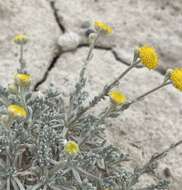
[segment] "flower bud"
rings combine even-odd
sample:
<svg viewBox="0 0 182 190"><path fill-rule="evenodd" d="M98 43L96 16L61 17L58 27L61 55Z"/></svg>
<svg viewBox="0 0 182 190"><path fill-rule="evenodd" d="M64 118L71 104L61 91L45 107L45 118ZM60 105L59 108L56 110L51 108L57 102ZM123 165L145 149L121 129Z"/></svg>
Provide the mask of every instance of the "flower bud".
<svg viewBox="0 0 182 190"><path fill-rule="evenodd" d="M31 83L31 75L27 74L19 73L17 75L16 73L15 80L16 84L22 87L29 87Z"/></svg>
<svg viewBox="0 0 182 190"><path fill-rule="evenodd" d="M27 43L28 39L26 35L20 34L16 35L14 38L14 42L17 44L23 45Z"/></svg>
<svg viewBox="0 0 182 190"><path fill-rule="evenodd" d="M26 110L23 106L16 104L10 104L7 109L7 110L9 114L12 118L18 118L25 119L26 118L28 114Z"/></svg>

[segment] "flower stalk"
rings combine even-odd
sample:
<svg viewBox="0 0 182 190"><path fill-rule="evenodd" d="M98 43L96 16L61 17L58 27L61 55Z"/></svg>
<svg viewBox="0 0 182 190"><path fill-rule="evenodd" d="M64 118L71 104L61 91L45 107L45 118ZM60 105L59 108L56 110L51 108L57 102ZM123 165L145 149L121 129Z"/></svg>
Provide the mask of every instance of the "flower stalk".
<svg viewBox="0 0 182 190"><path fill-rule="evenodd" d="M94 37L93 41L91 42L90 46L86 59L86 61L89 61L91 58L93 50L98 39L100 35L100 31L98 31ZM89 35L93 35L96 33L92 34L92 33Z"/></svg>
<svg viewBox="0 0 182 190"><path fill-rule="evenodd" d="M20 46L20 56L19 60L20 64L20 72L23 72L26 67L26 65L23 57L24 53L24 45L27 43L28 39L26 35L22 34L19 34L14 37L14 42L18 45Z"/></svg>
<svg viewBox="0 0 182 190"><path fill-rule="evenodd" d="M20 56L19 60L20 64L20 71L23 72L26 67L26 65L24 59L24 44L20 44Z"/></svg>
<svg viewBox="0 0 182 190"><path fill-rule="evenodd" d="M166 82L168 83L163 83L160 85L145 93L136 98L130 102L131 104L139 101L150 94L164 87L165 86L169 85L170 84L172 83L170 82Z"/></svg>
<svg viewBox="0 0 182 190"><path fill-rule="evenodd" d="M127 109L133 104L139 101L140 101L147 96L162 88L170 84L172 84L170 80L169 82L163 83L156 87L150 90L139 96L131 101L126 103L123 105L121 110L123 111Z"/></svg>

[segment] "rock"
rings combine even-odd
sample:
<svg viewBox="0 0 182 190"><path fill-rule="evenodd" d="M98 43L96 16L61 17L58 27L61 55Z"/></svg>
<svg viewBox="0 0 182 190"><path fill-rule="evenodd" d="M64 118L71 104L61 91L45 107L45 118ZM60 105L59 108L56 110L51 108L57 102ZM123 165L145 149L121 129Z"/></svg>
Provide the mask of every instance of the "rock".
<svg viewBox="0 0 182 190"><path fill-rule="evenodd" d="M144 165L154 153L163 151L166 148L172 143L174 143L182 139L181 122L182 107L178 105L182 104L182 94L172 86L168 86L145 98L145 100L134 104L127 110L122 113L118 119L108 119L108 127L106 132L108 141L118 147L125 152L129 153L132 158L131 166L134 167ZM95 50L93 58L89 64L87 74L87 89L90 95L90 100L101 91L101 89L119 75L123 71L127 68L126 66L115 60L115 59L111 51ZM80 48L75 52L62 54L57 63L50 73L48 79L41 87L41 89L45 89L51 82L67 97L73 88L75 83L78 79L80 69L89 49L85 48ZM138 96L147 91L159 85L163 81L164 77L155 71L151 71L146 68L141 68L137 69L133 69L121 82L118 88L126 94L131 99ZM180 190L180 188L176 188L182 183L180 181L182 173L182 159L180 155L182 154L181 148L180 147L169 153L164 159L160 161L159 167L161 172L167 167L169 167L175 180L173 180L173 189ZM107 99L99 104L96 113L101 112L102 108L109 104Z"/></svg>
<svg viewBox="0 0 182 190"><path fill-rule="evenodd" d="M12 81L16 72L16 70L19 66L18 61L19 47L11 41L15 35L23 33L27 35L29 39L29 41L25 48L24 57L27 63L28 71L32 74L34 79L33 84L34 84L41 80L48 67L57 48L56 46L56 42L61 33L59 28L56 22L52 11L50 7L49 3L43 0L37 1L36 0L26 1L20 0L16 1L9 0L5 1L0 1L0 23L1 27L0 34L0 62L1 66L0 73L1 84L6 84Z"/></svg>
<svg viewBox="0 0 182 190"><path fill-rule="evenodd" d="M61 48L64 51L68 51L75 50L79 45L81 41L81 37L76 33L72 32L68 32L62 35L58 38L58 44Z"/></svg>
<svg viewBox="0 0 182 190"><path fill-rule="evenodd" d="M87 21L101 20L109 24L113 27L113 35L111 36L101 38L97 45L104 47L109 47L117 46L117 52L126 57L130 56L132 51L131 50L141 44L151 44L158 50L161 60L162 70L173 67L178 67L182 66L182 61L181 63L182 56L181 52L182 50L181 35L182 31L180 27L182 19L182 1L178 0L170 1L171 0L161 1L152 1L140 0L142 1L130 0L125 1L115 0L112 1L78 0L76 4L74 1L69 1L57 0L55 5L62 17L64 23L67 30L76 32L84 36L82 25Z"/></svg>

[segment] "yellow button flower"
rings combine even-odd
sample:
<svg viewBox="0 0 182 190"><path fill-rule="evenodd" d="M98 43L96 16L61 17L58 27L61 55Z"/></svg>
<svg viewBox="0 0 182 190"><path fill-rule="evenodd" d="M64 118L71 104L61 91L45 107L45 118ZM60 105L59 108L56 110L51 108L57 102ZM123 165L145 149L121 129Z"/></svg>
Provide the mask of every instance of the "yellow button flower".
<svg viewBox="0 0 182 190"><path fill-rule="evenodd" d="M64 151L69 154L72 155L77 154L79 151L79 145L74 141L70 141L72 140L69 141L65 144Z"/></svg>
<svg viewBox="0 0 182 190"><path fill-rule="evenodd" d="M22 34L19 34L14 37L14 42L18 44L26 44L28 40L27 36Z"/></svg>
<svg viewBox="0 0 182 190"><path fill-rule="evenodd" d="M96 29L98 29L104 32L109 34L112 33L112 28L108 25L100 21L95 21L95 25Z"/></svg>
<svg viewBox="0 0 182 190"><path fill-rule="evenodd" d="M27 116L27 112L24 107L16 104L12 104L8 106L8 111L11 116L15 118L24 118L24 120Z"/></svg>
<svg viewBox="0 0 182 190"><path fill-rule="evenodd" d="M15 79L16 83L20 86L26 87L30 86L31 82L31 75L27 74L18 73L17 75L16 73Z"/></svg>
<svg viewBox="0 0 182 190"><path fill-rule="evenodd" d="M126 97L122 92L118 91L111 91L109 94L109 95L111 99L115 104L120 105L126 102Z"/></svg>
<svg viewBox="0 0 182 190"><path fill-rule="evenodd" d="M158 64L158 56L154 48L147 45L143 45L145 46L140 47L138 50L140 60L143 65L150 69L153 69L157 68Z"/></svg>
<svg viewBox="0 0 182 190"><path fill-rule="evenodd" d="M174 87L181 91L182 91L182 68L176 68L172 70L170 74L170 80L171 80Z"/></svg>

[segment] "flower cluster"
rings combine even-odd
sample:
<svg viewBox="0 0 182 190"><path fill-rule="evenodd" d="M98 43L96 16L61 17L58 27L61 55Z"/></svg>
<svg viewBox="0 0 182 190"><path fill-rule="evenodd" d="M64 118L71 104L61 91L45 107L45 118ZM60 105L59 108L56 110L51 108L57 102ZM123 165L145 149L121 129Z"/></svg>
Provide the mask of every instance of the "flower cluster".
<svg viewBox="0 0 182 190"><path fill-rule="evenodd" d="M172 70L170 74L170 80L171 80L174 87L181 91L182 91L182 68L176 68Z"/></svg>
<svg viewBox="0 0 182 190"><path fill-rule="evenodd" d="M117 105L120 105L126 102L126 97L122 92L118 91L111 91L109 94L110 97L112 102L113 102Z"/></svg>
<svg viewBox="0 0 182 190"><path fill-rule="evenodd" d="M79 152L79 148L78 144L74 141L70 141L72 140L69 141L65 144L64 151L67 153L71 155L77 154Z"/></svg>
<svg viewBox="0 0 182 190"><path fill-rule="evenodd" d="M157 68L158 64L158 56L154 48L147 45L143 45L145 46L140 47L138 50L139 57L141 61L141 63L145 66L150 69L153 69Z"/></svg>
<svg viewBox="0 0 182 190"><path fill-rule="evenodd" d="M106 33L111 34L112 32L112 28L110 26L103 22L99 21L95 21L95 25L96 29L97 29Z"/></svg>
<svg viewBox="0 0 182 190"><path fill-rule="evenodd" d="M14 118L21 118L25 119L27 116L27 112L23 106L16 104L10 104L7 109L8 109L8 111L11 117L12 116Z"/></svg>
<svg viewBox="0 0 182 190"><path fill-rule="evenodd" d="M14 37L14 42L18 44L26 44L28 40L27 36L23 34L19 34Z"/></svg>
<svg viewBox="0 0 182 190"><path fill-rule="evenodd" d="M16 73L15 79L16 83L20 86L25 87L29 87L31 83L31 75L29 74L22 73L18 73L17 75Z"/></svg>

